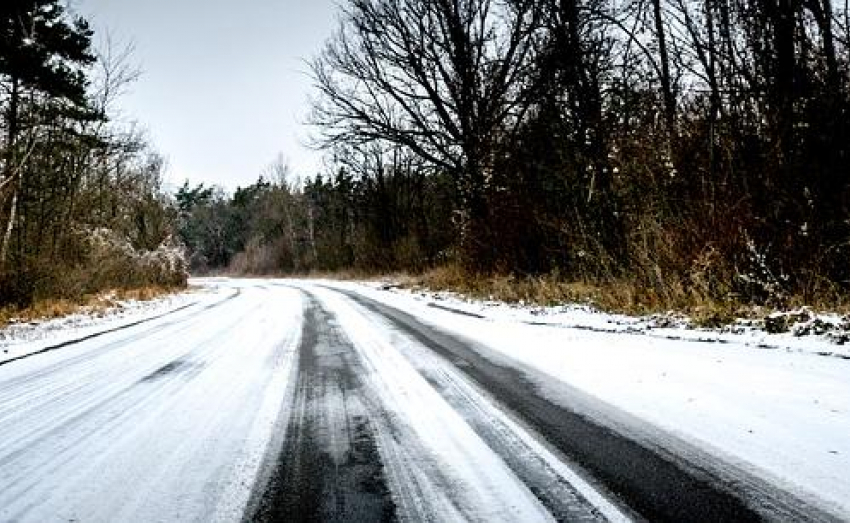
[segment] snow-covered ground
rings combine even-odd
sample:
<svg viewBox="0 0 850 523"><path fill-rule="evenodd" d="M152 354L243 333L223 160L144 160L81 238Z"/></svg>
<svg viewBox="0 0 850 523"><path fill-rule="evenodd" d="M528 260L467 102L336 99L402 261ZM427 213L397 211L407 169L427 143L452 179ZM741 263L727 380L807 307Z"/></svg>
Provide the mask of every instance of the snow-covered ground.
<svg viewBox="0 0 850 523"><path fill-rule="evenodd" d="M629 520L629 507L542 437L538 426L509 409L494 389L387 314L368 307L364 297L411 316L420 324L469 342L469 353L480 353L485 365L512 366L531 383L521 390L584 416L665 455L681 457L714 474L713 465L730 470L730 479L762 478L807 507L824 507L850 521L850 364L843 347L822 336L775 335L744 327L737 332L702 331L679 325L659 326L657 321L608 315L579 307L545 309L466 301L456 296L411 292L374 283L240 279L193 279L196 290L153 302L133 305L103 318L75 317L5 330L0 346L7 351L0 364L0 521L238 521L266 479L289 430L313 416L316 441L291 443L296 450L313 445L321 456L341 459L326 471L310 469L318 481L348 466L356 440L350 423L363 423L373 435L400 520L541 521L560 510L572 520ZM308 371L327 394L317 397L312 382L303 382ZM652 470L638 479L651 484ZM320 445L328 439L335 455Z"/></svg>
<svg viewBox="0 0 850 523"><path fill-rule="evenodd" d="M201 301L165 315L151 310L115 322L149 319L143 323L0 366L0 521L38 522L193 521L240 521L276 427L299 344L302 321L299 292L238 283L210 285L206 292L177 299ZM121 323L108 323L69 330L73 336Z"/></svg>
<svg viewBox="0 0 850 523"><path fill-rule="evenodd" d="M322 282L329 286L351 290L412 314L424 322L481 343L517 363L532 367L726 459L803 495L812 494L832 504L838 511L850 518L850 363L847 348L823 336L796 336L792 333L770 334L755 328L741 328L736 332L689 329L684 326L657 327L651 320L604 314L583 307L539 308L470 301L444 293L414 292L376 283Z"/></svg>
<svg viewBox="0 0 850 523"><path fill-rule="evenodd" d="M172 294L145 301L131 300L117 301L115 306L108 309L94 312L83 311L63 317L50 319L16 322L0 329L0 363L19 358L79 339L109 331L117 330L187 308L209 304L224 298L233 291L221 291L209 286L196 286L185 292Z"/></svg>

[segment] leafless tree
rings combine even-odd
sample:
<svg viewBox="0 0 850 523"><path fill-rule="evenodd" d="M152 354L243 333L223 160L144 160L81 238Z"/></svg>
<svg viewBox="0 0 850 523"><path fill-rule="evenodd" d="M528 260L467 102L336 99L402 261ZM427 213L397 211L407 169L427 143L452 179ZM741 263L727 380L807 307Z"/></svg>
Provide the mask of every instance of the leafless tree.
<svg viewBox="0 0 850 523"><path fill-rule="evenodd" d="M451 174L456 184L464 245L476 252L470 259L487 265L488 223L491 218L487 195L493 188L493 156L500 142L510 140L532 104L534 91L534 41L539 35L539 3L531 0L353 0L346 5L339 32L313 64L313 73L321 95L315 106L313 120L322 130L322 142L328 146L341 143L361 144L378 140L406 147L427 162Z"/></svg>

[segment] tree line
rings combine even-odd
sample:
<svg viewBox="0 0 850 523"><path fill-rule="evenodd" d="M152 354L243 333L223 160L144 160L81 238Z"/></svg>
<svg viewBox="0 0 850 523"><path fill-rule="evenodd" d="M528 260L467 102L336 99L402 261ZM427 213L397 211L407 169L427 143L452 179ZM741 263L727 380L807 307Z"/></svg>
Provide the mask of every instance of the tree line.
<svg viewBox="0 0 850 523"><path fill-rule="evenodd" d="M31 81L10 61L1 62L5 108L4 177L0 214L6 233L4 271L38 275L39 262L67 256L80 225L117 231L139 250L162 244L172 226L188 250L192 270L270 273L355 269L371 271L418 270L450 264L472 274L554 275L560 279L598 283L629 282L647 303L676 305L702 299L783 303L791 298L840 300L850 283L847 163L850 146L850 9L834 0L349 0L341 3L338 30L311 64L316 90L312 116L317 145L326 151L327 167L321 175L297 179L279 161L255 183L228 195L214 187L184 185L169 206L157 186L157 160L112 127L77 91ZM86 42L83 54L61 51L34 63L60 65L93 95L84 73L97 63ZM87 42L89 28L71 20L68 31ZM115 187L139 182L143 190L117 191ZM28 36L22 33L14 45L25 49Z"/></svg>
<svg viewBox="0 0 850 523"><path fill-rule="evenodd" d="M375 272L386 272L402 269L418 271L446 262L446 251L453 244L451 192L448 180L437 176L428 176L416 159L400 152L395 157L377 156L371 160L388 164L370 163L369 176L359 176L342 166L329 175L318 175L302 181L294 177L283 160L276 161L255 183L229 194L218 188L186 183L176 192L180 238L190 253L189 262L192 271L198 273L226 271L242 274L303 274L316 271L333 272L354 269Z"/></svg>
<svg viewBox="0 0 850 523"><path fill-rule="evenodd" d="M632 281L647 302L673 305L697 299L782 302L793 295L808 300L841 298L850 283L850 221L847 178L850 147L850 12L846 3L823 0L351 0L342 3L338 30L311 65L317 90L311 121L318 131L317 144L327 150L328 173L301 184L259 184L236 196L229 212L239 214L246 197L273 219L257 222L234 217L240 240L203 260L227 265L237 258L248 269L262 257L262 268L292 271L354 267L368 270L419 269L451 262L472 274L556 275L561 279L598 282Z"/></svg>
<svg viewBox="0 0 850 523"><path fill-rule="evenodd" d="M850 151L850 14L847 3L819 0L354 0L344 3L339 30L312 65L319 93L312 121L320 130L319 140L339 161L340 167L362 182L379 178L375 157L405 154L415 158L427 179L443 179L452 201L452 258L471 271L534 274L555 272L569 279L638 281L649 297L669 301L692 294L762 300L795 294L810 298L840 294L849 284L848 155Z"/></svg>
<svg viewBox="0 0 850 523"><path fill-rule="evenodd" d="M93 46L94 33L86 19L70 14L59 0L4 0L0 9L0 231L0 305L25 306L38 299L52 297L75 298L107 288L186 284L182 253L172 239L178 214L160 185L165 161L148 146L143 131L115 117L115 101L138 73L129 64L129 49L106 41L101 51Z"/></svg>

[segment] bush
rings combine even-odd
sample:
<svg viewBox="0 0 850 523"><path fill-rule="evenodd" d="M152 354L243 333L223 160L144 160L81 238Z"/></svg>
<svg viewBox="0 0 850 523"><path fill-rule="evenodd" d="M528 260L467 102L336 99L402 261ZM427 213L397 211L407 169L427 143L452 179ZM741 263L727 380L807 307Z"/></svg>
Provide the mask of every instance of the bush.
<svg viewBox="0 0 850 523"><path fill-rule="evenodd" d="M21 308L27 307L31 305L34 299L35 289L33 278L27 274L15 274L11 272L5 272L0 275L0 306L7 305L12 305Z"/></svg>
<svg viewBox="0 0 850 523"><path fill-rule="evenodd" d="M183 250L169 238L153 251L135 250L127 239L108 229L100 228L90 232L87 239L88 249L87 260L74 270L84 292L92 292L107 288L129 288L156 285L167 287L185 286L188 277L187 264Z"/></svg>
<svg viewBox="0 0 850 523"><path fill-rule="evenodd" d="M64 299L79 300L85 296L109 289L133 289L153 286L167 288L184 287L187 283L188 273L184 250L169 238L155 249L150 251L135 249L128 240L110 229L99 228L92 230L81 230L71 233L64 246L63 266L50 260L28 260L19 270L8 270L0 275L0 305L10 305L20 308L30 307L36 301L48 299Z"/></svg>

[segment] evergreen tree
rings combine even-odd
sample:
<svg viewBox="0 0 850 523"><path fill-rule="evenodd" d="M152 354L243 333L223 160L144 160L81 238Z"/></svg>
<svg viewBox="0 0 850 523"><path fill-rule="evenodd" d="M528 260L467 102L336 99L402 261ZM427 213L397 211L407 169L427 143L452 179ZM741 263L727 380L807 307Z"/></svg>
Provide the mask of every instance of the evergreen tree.
<svg viewBox="0 0 850 523"><path fill-rule="evenodd" d="M41 95L46 114L55 118L70 117L78 119L91 117L85 106L87 80L84 68L95 61L91 48L92 31L83 18L70 19L58 0L5 0L0 7L0 82L5 100L5 137L4 166L0 173L0 211L7 198L10 202L0 242L0 270L4 264L19 211L21 193L25 192L22 161L17 152L19 135L21 131L21 103L26 94ZM62 108L50 103L55 100L71 101L72 108ZM28 111L35 112L31 106Z"/></svg>
<svg viewBox="0 0 850 523"><path fill-rule="evenodd" d="M83 67L94 62L95 58L91 51L91 38L93 33L84 19L78 18L70 20L61 4L56 0L4 0L0 9L0 75L9 97L6 114L7 122L7 148L14 146L18 130L18 112L22 91L32 89L50 97L66 99L80 105L85 103L86 76Z"/></svg>

